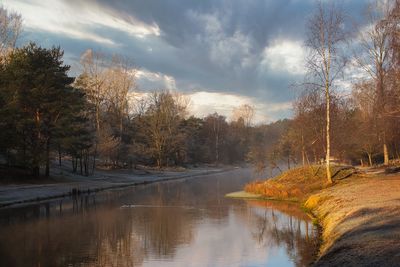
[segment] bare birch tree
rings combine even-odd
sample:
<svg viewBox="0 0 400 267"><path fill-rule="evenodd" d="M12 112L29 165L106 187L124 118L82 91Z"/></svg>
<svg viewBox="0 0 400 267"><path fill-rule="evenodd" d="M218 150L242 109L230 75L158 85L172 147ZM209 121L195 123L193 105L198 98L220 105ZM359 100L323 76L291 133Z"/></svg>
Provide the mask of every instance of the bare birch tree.
<svg viewBox="0 0 400 267"><path fill-rule="evenodd" d="M342 71L346 63L342 53L341 48L347 38L344 29L344 16L343 11L333 4L324 3L320 1L315 13L310 19L307 26L307 37L306 44L310 52L307 61L307 67L311 79L310 83L324 90L326 109L326 160L326 171L328 183L332 183L330 167L331 141L331 125L330 104L331 90L335 87L335 82Z"/></svg>
<svg viewBox="0 0 400 267"><path fill-rule="evenodd" d="M78 78L76 83L78 87L82 87L86 93L89 102L93 108L93 121L95 125L96 133L95 157L98 152L108 160L109 158L114 166L118 165L121 153L123 149L127 148L123 146L123 140L124 126L128 120L130 109L130 94L136 86L135 79L136 70L128 59L116 55L109 57L105 54L88 49L83 54L81 58L81 63L83 70L82 74Z"/></svg>
<svg viewBox="0 0 400 267"><path fill-rule="evenodd" d="M363 153L367 154L368 160L369 165L372 166L374 157L379 151L378 147L379 143L379 138L377 128L375 109L374 103L376 98L375 89L374 91L375 86L373 81L368 80L354 85L352 95L353 101L357 109L358 113L358 121L356 122L359 126L360 129L357 135L358 139L356 143L358 144L359 148Z"/></svg>
<svg viewBox="0 0 400 267"><path fill-rule="evenodd" d="M83 68L83 72L81 76L84 80L83 81L88 98L89 101L93 104L95 111L95 121L96 131L99 132L100 130L101 119L100 117L102 105L104 104L105 98L105 86L104 86L106 79L105 70L106 58L104 54L88 49L82 54L81 59L81 64Z"/></svg>
<svg viewBox="0 0 400 267"><path fill-rule="evenodd" d="M22 30L22 18L20 14L14 12L10 12L6 9L0 5L0 56L2 61L6 55L15 48L18 39Z"/></svg>
<svg viewBox="0 0 400 267"><path fill-rule="evenodd" d="M390 25L388 19L387 19L392 8L392 1L384 0L378 0L369 4L367 8L366 17L367 27L359 32L359 40L361 48L360 52L356 53L355 59L359 66L371 77L375 84L374 113L376 116L376 121L380 139L383 150L384 160L384 165L389 165L389 158L387 134L387 125L385 116L387 101L387 78L390 67L390 59L389 54L390 45L389 41L390 33Z"/></svg>
<svg viewBox="0 0 400 267"><path fill-rule="evenodd" d="M111 66L107 69L105 74L106 78L105 83L105 94L107 103L105 104L108 106L107 110L115 114L115 117L118 123L118 129L121 135L123 131L123 121L128 115L129 109L129 93L133 92L136 86L135 76L136 74L136 69L132 66L128 60L117 55L114 55L112 59Z"/></svg>

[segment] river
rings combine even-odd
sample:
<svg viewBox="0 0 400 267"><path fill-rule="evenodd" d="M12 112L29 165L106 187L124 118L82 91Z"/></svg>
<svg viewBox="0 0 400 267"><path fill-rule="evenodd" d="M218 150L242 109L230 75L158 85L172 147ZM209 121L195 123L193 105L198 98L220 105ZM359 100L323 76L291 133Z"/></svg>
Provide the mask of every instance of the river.
<svg viewBox="0 0 400 267"><path fill-rule="evenodd" d="M60 199L22 207L0 209L0 266L189 266L281 266L308 266L316 250L318 236L315 228L306 215L293 204L276 202L248 201L224 198L225 193L241 190L244 184L254 179L251 169L237 169L232 171L195 178L164 182Z"/></svg>

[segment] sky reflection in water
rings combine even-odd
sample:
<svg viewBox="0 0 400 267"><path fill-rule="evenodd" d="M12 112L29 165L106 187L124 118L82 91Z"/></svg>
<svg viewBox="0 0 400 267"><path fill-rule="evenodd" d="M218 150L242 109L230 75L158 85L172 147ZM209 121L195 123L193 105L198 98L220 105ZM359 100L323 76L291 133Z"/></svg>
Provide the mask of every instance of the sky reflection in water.
<svg viewBox="0 0 400 267"><path fill-rule="evenodd" d="M241 188L243 184L252 179L250 170L241 170L200 178L144 186L69 199L65 199L27 207L0 210L0 266L176 266L307 266L312 259L316 244L316 232L306 216L296 207L287 203L271 202L251 202L223 198L224 194Z"/></svg>

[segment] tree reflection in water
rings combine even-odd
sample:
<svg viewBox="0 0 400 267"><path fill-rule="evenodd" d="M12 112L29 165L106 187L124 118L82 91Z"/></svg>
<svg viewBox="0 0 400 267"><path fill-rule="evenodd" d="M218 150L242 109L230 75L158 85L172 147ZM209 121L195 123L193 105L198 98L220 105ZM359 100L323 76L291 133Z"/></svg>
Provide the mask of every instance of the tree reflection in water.
<svg viewBox="0 0 400 267"><path fill-rule="evenodd" d="M286 202L270 201L248 201L257 215L254 220L256 232L253 233L253 237L260 245L269 247L273 246L278 247L284 246L290 258L295 262L296 266L308 266L314 260L318 245L317 229L311 223L307 215L295 204Z"/></svg>
<svg viewBox="0 0 400 267"><path fill-rule="evenodd" d="M288 266L303 266L310 262L314 249L314 233L304 214L291 208L276 207L264 202L248 202L223 198L224 194L238 189L251 179L250 171L240 170L226 174L137 187L121 190L109 191L94 195L83 195L20 208L0 209L0 266L154 266L165 265L174 266L177 261L182 266L247 266L265 266L268 261L267 255L272 247L282 247L286 250ZM260 249L260 245L268 247L268 250Z"/></svg>

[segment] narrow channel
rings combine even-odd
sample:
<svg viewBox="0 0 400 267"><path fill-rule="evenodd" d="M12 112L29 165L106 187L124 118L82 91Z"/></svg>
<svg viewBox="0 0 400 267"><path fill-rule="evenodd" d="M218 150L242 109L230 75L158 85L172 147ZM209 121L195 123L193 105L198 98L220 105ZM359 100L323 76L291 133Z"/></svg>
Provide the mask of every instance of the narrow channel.
<svg viewBox="0 0 400 267"><path fill-rule="evenodd" d="M238 200L225 198L226 193L239 190L248 182L255 178L250 169L237 169L232 171L194 178L133 187L55 200L27 206L10 208L0 210L0 266L189 266L308 266L315 255L317 240L317 232L308 217L295 205L288 203Z"/></svg>

